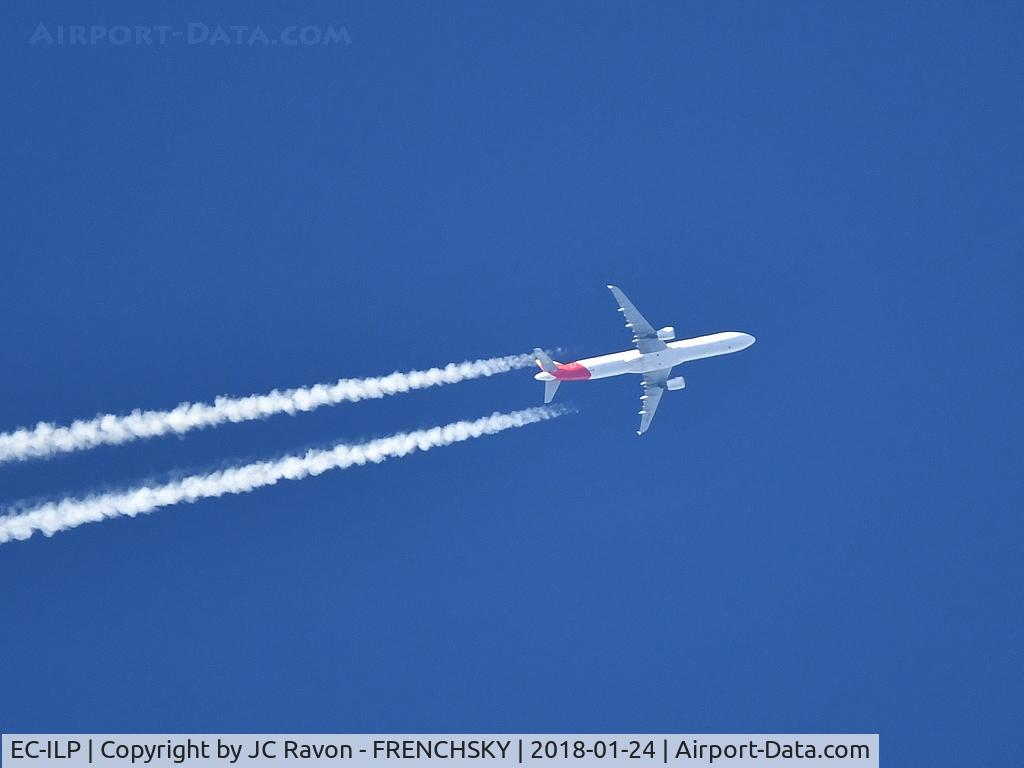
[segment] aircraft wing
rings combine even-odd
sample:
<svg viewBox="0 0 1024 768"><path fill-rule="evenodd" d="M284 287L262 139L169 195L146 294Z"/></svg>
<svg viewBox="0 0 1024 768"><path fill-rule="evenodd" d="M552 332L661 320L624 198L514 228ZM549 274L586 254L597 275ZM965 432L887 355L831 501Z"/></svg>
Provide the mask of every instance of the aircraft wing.
<svg viewBox="0 0 1024 768"><path fill-rule="evenodd" d="M607 285L619 305L619 311L624 314L626 321L626 327L633 332L633 342L641 353L657 352L666 348L666 343L657 338L657 332L620 289L613 285Z"/></svg>
<svg viewBox="0 0 1024 768"><path fill-rule="evenodd" d="M641 417L641 422L637 434L641 435L648 430L656 412L665 389L666 383L671 372L671 367L644 374L642 385L644 389L644 393L641 398L641 409L639 413Z"/></svg>

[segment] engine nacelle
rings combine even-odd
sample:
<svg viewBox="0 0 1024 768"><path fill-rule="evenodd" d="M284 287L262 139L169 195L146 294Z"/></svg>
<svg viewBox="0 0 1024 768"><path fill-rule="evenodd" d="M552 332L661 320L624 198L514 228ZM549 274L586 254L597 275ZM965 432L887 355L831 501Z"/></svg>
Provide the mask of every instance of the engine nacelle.
<svg viewBox="0 0 1024 768"><path fill-rule="evenodd" d="M666 383L666 388L671 391L683 389L685 386L685 382L684 377L680 376L668 380Z"/></svg>
<svg viewBox="0 0 1024 768"><path fill-rule="evenodd" d="M670 341L675 339L675 331L673 326L667 326L657 330L657 338L663 341Z"/></svg>

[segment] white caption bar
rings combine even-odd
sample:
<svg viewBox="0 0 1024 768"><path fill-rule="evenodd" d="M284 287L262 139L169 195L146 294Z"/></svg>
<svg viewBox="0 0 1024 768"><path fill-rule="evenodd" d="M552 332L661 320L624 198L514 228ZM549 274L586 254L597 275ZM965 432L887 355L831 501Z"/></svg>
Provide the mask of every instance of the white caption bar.
<svg viewBox="0 0 1024 768"><path fill-rule="evenodd" d="M1 736L3 768L85 768L89 766L172 768L183 765L252 768L273 764L386 768L477 763L492 766L597 766L642 768L653 765L738 767L743 766L849 766L876 768L879 764L878 734L463 734L316 734L11 734Z"/></svg>

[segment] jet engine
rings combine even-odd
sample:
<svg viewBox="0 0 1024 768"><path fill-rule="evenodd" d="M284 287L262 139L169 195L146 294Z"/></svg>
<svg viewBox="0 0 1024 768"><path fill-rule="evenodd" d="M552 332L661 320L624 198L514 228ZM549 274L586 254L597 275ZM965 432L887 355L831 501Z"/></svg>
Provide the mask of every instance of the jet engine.
<svg viewBox="0 0 1024 768"><path fill-rule="evenodd" d="M684 377L680 376L668 380L666 383L666 388L671 391L683 389L685 386L685 382Z"/></svg>
<svg viewBox="0 0 1024 768"><path fill-rule="evenodd" d="M672 341L675 337L675 331L673 326L667 326L657 330L657 338L663 341Z"/></svg>

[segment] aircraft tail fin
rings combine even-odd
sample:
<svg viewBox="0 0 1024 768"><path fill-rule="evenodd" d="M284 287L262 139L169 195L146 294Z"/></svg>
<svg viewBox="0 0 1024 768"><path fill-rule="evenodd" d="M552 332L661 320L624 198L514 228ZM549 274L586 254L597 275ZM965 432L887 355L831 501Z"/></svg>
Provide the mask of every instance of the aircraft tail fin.
<svg viewBox="0 0 1024 768"><path fill-rule="evenodd" d="M541 370L550 373L554 373L557 369L553 360L540 348L535 348L534 351L535 362Z"/></svg>
<svg viewBox="0 0 1024 768"><path fill-rule="evenodd" d="M552 401L561 382L557 379L553 379L545 382L544 401L546 405Z"/></svg>

